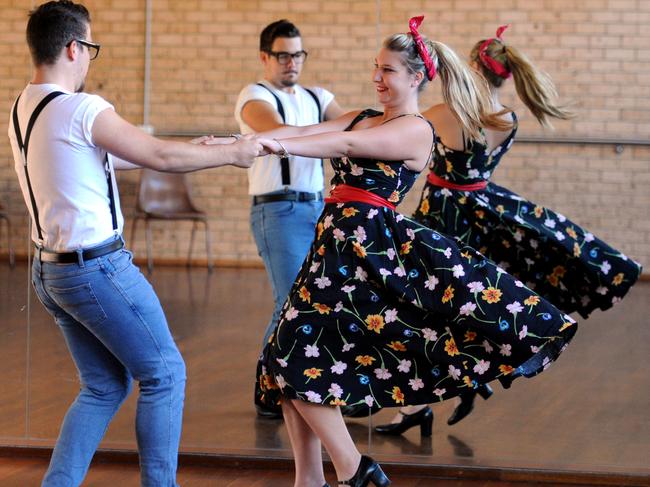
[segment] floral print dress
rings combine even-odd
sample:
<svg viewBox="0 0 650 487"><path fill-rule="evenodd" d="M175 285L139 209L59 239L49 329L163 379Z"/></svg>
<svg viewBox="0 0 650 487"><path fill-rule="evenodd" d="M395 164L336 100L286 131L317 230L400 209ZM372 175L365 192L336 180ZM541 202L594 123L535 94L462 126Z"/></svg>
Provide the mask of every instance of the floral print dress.
<svg viewBox="0 0 650 487"><path fill-rule="evenodd" d="M433 152L431 170L435 175L454 184L465 185L488 180L486 189L470 191L443 188L427 182L413 218L430 228L457 237L463 244L472 246L566 313L579 312L585 319L595 309L608 309L625 295L641 274L641 266L564 216L549 209L526 200L509 190L488 181L503 156L512 146L517 126L503 143L490 152L484 144L475 142L463 150L449 149L437 137Z"/></svg>
<svg viewBox="0 0 650 487"><path fill-rule="evenodd" d="M286 397L327 405L352 405L365 403L375 407L412 405L444 400L497 378L506 380L517 375L532 376L545 369L561 352L577 330L574 321L471 247L460 247L457 241L387 208L360 202L327 203L319 220L313 244L287 300L279 322L258 363L258 399L268 404L276 404ZM400 162L345 157L331 160L335 171L333 185L345 184L368 191L399 204L419 175ZM348 126L349 130L361 119L381 114L367 109Z"/></svg>

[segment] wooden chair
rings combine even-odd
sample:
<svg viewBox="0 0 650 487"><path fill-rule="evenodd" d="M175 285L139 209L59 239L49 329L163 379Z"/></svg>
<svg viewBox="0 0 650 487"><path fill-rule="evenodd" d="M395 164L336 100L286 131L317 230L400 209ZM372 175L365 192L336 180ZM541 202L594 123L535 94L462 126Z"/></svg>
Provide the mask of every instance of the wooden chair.
<svg viewBox="0 0 650 487"><path fill-rule="evenodd" d="M4 221L6 224L6 238L9 257L9 262L11 267L13 268L15 264L15 258L13 249L11 243L11 223L7 213L4 210L3 206L0 203L0 221Z"/></svg>
<svg viewBox="0 0 650 487"><path fill-rule="evenodd" d="M208 262L208 270L212 272L211 241L208 220L206 213L197 208L191 199L189 186L185 174L171 173L164 173L148 169L142 169L138 187L136 208L131 233L131 242L135 243L135 235L138 220L144 220L145 228L148 272L152 272L153 265L150 221L155 220L188 220L193 222L187 263L190 267L196 228L199 223L203 223L205 230L206 251Z"/></svg>

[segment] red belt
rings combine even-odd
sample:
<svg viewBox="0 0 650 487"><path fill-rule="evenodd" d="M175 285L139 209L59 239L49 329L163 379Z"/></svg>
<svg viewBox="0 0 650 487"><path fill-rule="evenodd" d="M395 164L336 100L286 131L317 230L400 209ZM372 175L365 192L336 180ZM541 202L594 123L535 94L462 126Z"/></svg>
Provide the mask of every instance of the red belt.
<svg viewBox="0 0 650 487"><path fill-rule="evenodd" d="M386 207L394 211L397 207L385 199L371 192L355 187L343 184L334 187L331 191L329 197L325 199L325 203L336 203L359 202L369 204L378 207Z"/></svg>
<svg viewBox="0 0 650 487"><path fill-rule="evenodd" d="M461 185L452 183L448 181L437 176L434 172L430 171L427 176L427 181L433 185L455 190L472 191L484 189L488 183L487 181L481 181L476 183Z"/></svg>

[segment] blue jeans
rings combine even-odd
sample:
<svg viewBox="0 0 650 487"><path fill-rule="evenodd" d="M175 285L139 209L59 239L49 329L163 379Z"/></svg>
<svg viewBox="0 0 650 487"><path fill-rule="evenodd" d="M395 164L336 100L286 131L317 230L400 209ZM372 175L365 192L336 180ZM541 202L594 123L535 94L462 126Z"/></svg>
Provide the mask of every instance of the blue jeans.
<svg viewBox="0 0 650 487"><path fill-rule="evenodd" d="M136 435L140 457L141 486L176 487L177 457L181 431L185 381L185 364L172 338L160 303L152 287L132 262L132 254L124 248L101 257L72 264L47 263L34 258L32 278L37 295L61 329L79 374L80 392L65 416L42 487L75 487L81 484L94 454L111 420L130 391L132 379L139 381L139 395L136 418Z"/></svg>
<svg viewBox="0 0 650 487"><path fill-rule="evenodd" d="M315 237L315 228L324 206L323 201L294 202L290 201L280 201L260 204L251 206L251 228L259 254L262 258L271 283L275 307L271 320L267 326L262 343L262 348L266 344L275 327L279 320L281 310Z"/></svg>

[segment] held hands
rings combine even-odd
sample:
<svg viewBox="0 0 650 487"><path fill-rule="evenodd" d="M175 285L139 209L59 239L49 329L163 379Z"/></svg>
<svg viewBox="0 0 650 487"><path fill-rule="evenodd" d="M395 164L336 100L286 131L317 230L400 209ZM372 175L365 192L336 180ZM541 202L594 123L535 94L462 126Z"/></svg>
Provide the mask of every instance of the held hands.
<svg viewBox="0 0 650 487"><path fill-rule="evenodd" d="M273 142L271 139L256 136L252 134L239 137L232 145L233 149L237 150L237 153L241 155L232 164L238 167L247 168L251 166L255 158L269 154L271 152L269 148Z"/></svg>

